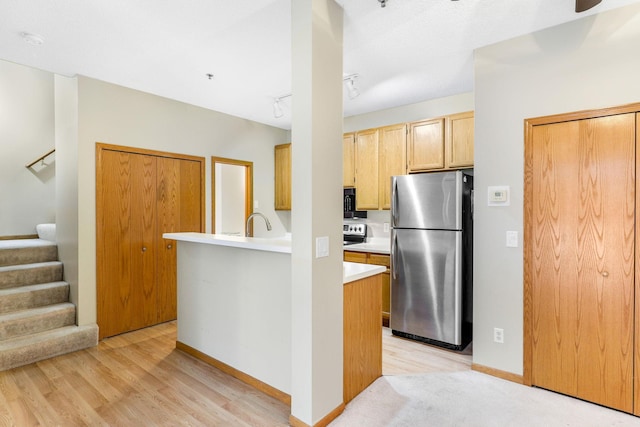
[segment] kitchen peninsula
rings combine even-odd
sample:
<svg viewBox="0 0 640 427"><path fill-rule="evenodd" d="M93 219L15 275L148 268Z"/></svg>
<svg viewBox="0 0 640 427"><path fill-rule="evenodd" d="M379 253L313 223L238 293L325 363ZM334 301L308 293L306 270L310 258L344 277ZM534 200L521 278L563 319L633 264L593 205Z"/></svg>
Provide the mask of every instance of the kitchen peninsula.
<svg viewBox="0 0 640 427"><path fill-rule="evenodd" d="M270 239L195 233L165 233L163 238L177 240L177 301L177 348L187 352L285 402L290 404L291 384L291 321L292 317L291 296L291 240L286 238ZM379 324L381 277L385 267L345 262L343 268L344 298L344 345L345 403L381 375L381 328ZM365 359L361 352L350 352L351 348L361 349L367 345L369 349ZM370 318L369 323L354 320L363 318Z"/></svg>

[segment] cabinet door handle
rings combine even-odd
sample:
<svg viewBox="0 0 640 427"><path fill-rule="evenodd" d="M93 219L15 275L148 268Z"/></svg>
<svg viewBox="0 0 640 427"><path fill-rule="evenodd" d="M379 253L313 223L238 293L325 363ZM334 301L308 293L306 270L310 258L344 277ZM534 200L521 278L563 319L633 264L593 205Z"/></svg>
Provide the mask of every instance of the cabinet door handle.
<svg viewBox="0 0 640 427"><path fill-rule="evenodd" d="M609 274L607 271L603 271L605 272L602 272L602 276L606 278L607 276L608 278Z"/></svg>
<svg viewBox="0 0 640 427"><path fill-rule="evenodd" d="M172 244L168 244L167 247L167 249L172 249Z"/></svg>
<svg viewBox="0 0 640 427"><path fill-rule="evenodd" d="M146 247L142 247L142 252L146 252L147 248Z"/></svg>

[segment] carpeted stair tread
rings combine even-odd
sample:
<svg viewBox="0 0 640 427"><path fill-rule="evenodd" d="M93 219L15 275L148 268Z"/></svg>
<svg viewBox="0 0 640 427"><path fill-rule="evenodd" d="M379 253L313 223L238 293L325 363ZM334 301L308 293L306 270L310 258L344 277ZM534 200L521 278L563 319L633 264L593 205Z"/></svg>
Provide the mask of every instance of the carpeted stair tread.
<svg viewBox="0 0 640 427"><path fill-rule="evenodd" d="M69 326L26 336L14 338L0 342L0 371L32 363L52 357L87 348L96 346L98 341L98 329L96 324L86 326Z"/></svg>
<svg viewBox="0 0 640 427"><path fill-rule="evenodd" d="M43 283L53 282L62 280L62 263L59 261L50 261L48 262L4 266L0 267L0 289Z"/></svg>
<svg viewBox="0 0 640 427"><path fill-rule="evenodd" d="M45 283L40 284L23 286L15 288L0 289L0 314L18 310L21 310L66 302L68 301L69 293L69 286L68 282L59 281L55 282Z"/></svg>
<svg viewBox="0 0 640 427"><path fill-rule="evenodd" d="M18 240L0 240L0 266L27 264L51 261L56 261L58 257L57 243L46 240L38 239L20 239Z"/></svg>
<svg viewBox="0 0 640 427"><path fill-rule="evenodd" d="M75 324L75 305L70 302L63 303L11 312L0 315L0 341L9 339L20 336L42 332Z"/></svg>

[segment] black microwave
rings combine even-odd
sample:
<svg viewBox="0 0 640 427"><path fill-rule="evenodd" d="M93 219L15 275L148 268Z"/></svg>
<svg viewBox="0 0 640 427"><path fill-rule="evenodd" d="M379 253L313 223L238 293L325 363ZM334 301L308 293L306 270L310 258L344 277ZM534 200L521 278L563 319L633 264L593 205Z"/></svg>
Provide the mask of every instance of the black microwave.
<svg viewBox="0 0 640 427"><path fill-rule="evenodd" d="M343 198L344 206L344 214L343 218L367 218L367 211L356 211L356 188L344 188L344 200Z"/></svg>

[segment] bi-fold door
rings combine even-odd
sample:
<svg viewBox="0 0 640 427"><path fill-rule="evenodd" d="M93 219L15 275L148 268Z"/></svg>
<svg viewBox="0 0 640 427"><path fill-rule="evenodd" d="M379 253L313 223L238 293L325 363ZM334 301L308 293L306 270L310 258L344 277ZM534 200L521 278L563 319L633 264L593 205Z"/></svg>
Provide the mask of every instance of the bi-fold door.
<svg viewBox="0 0 640 427"><path fill-rule="evenodd" d="M539 123L529 123L526 148L525 247L525 383L548 389L627 412L634 412L634 387L638 396L638 384L634 384L634 353L637 361L638 346L633 344L638 321L634 306L637 295L636 289L638 199L636 190L638 179L636 112Z"/></svg>
<svg viewBox="0 0 640 427"><path fill-rule="evenodd" d="M96 187L97 209L97 320L102 338L156 324L176 318L176 254L175 241L162 239L163 233L170 232L202 231L202 211L204 158L192 157L171 157L165 153L126 151L128 147L120 147L97 144L97 176Z"/></svg>

